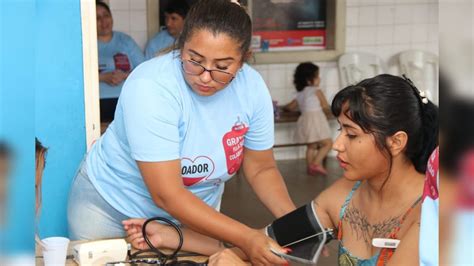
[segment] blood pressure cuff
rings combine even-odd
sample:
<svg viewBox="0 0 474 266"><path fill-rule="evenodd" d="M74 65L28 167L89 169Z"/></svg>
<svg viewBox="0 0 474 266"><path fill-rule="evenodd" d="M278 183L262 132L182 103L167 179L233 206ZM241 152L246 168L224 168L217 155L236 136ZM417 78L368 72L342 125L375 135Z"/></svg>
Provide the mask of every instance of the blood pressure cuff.
<svg viewBox="0 0 474 266"><path fill-rule="evenodd" d="M281 246L286 246L293 243L307 238L319 233L323 232L320 224L318 221L315 211L313 211L312 202L311 202L279 218L272 222L266 229L267 235L276 241Z"/></svg>

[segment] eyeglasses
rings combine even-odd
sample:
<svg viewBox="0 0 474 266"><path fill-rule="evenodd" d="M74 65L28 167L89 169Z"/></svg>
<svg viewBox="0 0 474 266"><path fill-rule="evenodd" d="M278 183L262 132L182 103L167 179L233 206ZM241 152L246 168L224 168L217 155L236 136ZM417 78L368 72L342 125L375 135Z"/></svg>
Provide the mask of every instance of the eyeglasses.
<svg viewBox="0 0 474 266"><path fill-rule="evenodd" d="M233 74L220 70L211 70L206 68L200 64L192 60L187 59L189 60L182 60L182 66L184 71L188 74L197 76L200 75L206 71L210 73L212 79L216 82L222 84L227 84L231 82L233 80L234 76Z"/></svg>

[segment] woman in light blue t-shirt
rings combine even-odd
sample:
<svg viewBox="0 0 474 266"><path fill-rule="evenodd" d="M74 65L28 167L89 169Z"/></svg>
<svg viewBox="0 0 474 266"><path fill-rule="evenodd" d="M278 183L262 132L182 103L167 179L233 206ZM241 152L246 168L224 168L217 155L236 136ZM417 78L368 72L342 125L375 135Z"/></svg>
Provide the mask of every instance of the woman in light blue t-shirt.
<svg viewBox="0 0 474 266"><path fill-rule="evenodd" d="M220 213L219 208L225 184L240 168L257 196L276 218L280 217L294 210L295 206L290 198L284 182L275 162L272 149L274 142L273 107L269 92L261 76L244 61L250 56L251 30L251 20L244 9L228 0L202 0L191 7L178 42L178 49L145 62L134 69L125 82L118 103L114 120L100 139L96 141L83 163L73 183L69 199L68 212L69 231L71 239L96 239L125 237L122 221L132 218L147 218L158 216L169 218L202 234L235 245L242 250L253 264L278 265L286 262L271 252L270 247L282 252L282 248L264 234Z"/></svg>
<svg viewBox="0 0 474 266"><path fill-rule="evenodd" d="M100 101L101 113L101 122L109 122L113 120L118 98L125 80L133 69L144 61L144 55L137 43L128 35L124 33L112 30L113 26L113 19L110 9L107 4L98 1L96 5L97 13L98 54L99 72Z"/></svg>

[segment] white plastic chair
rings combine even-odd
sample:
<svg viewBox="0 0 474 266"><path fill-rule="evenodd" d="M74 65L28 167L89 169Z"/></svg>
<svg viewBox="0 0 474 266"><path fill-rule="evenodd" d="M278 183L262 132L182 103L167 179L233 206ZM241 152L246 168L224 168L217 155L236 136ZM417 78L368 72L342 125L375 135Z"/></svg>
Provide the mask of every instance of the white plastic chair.
<svg viewBox="0 0 474 266"><path fill-rule="evenodd" d="M439 97L438 86L438 80L439 62L438 58L435 54L418 50L408 50L410 51L401 52L399 56L399 65L401 74L404 74L413 81L413 82L420 90L424 90L427 96L433 103L438 104Z"/></svg>
<svg viewBox="0 0 474 266"><path fill-rule="evenodd" d="M338 65L341 82L341 87L343 88L347 86L355 84L364 79L373 77L380 74L386 73L386 68L384 63L378 56L368 53L356 52L343 54L338 61Z"/></svg>

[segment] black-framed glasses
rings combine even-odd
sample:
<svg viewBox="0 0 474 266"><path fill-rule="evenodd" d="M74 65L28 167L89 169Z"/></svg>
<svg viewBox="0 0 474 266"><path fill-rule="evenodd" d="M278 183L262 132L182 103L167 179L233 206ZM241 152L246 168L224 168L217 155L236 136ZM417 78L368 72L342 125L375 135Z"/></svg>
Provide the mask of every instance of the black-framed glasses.
<svg viewBox="0 0 474 266"><path fill-rule="evenodd" d="M212 79L216 82L222 84L227 84L231 82L234 78L234 74L220 70L212 69L208 69L203 66L199 63L195 61L188 59L183 59L182 62L181 60L183 69L187 74L194 75L198 76L205 72L205 71L210 73Z"/></svg>

